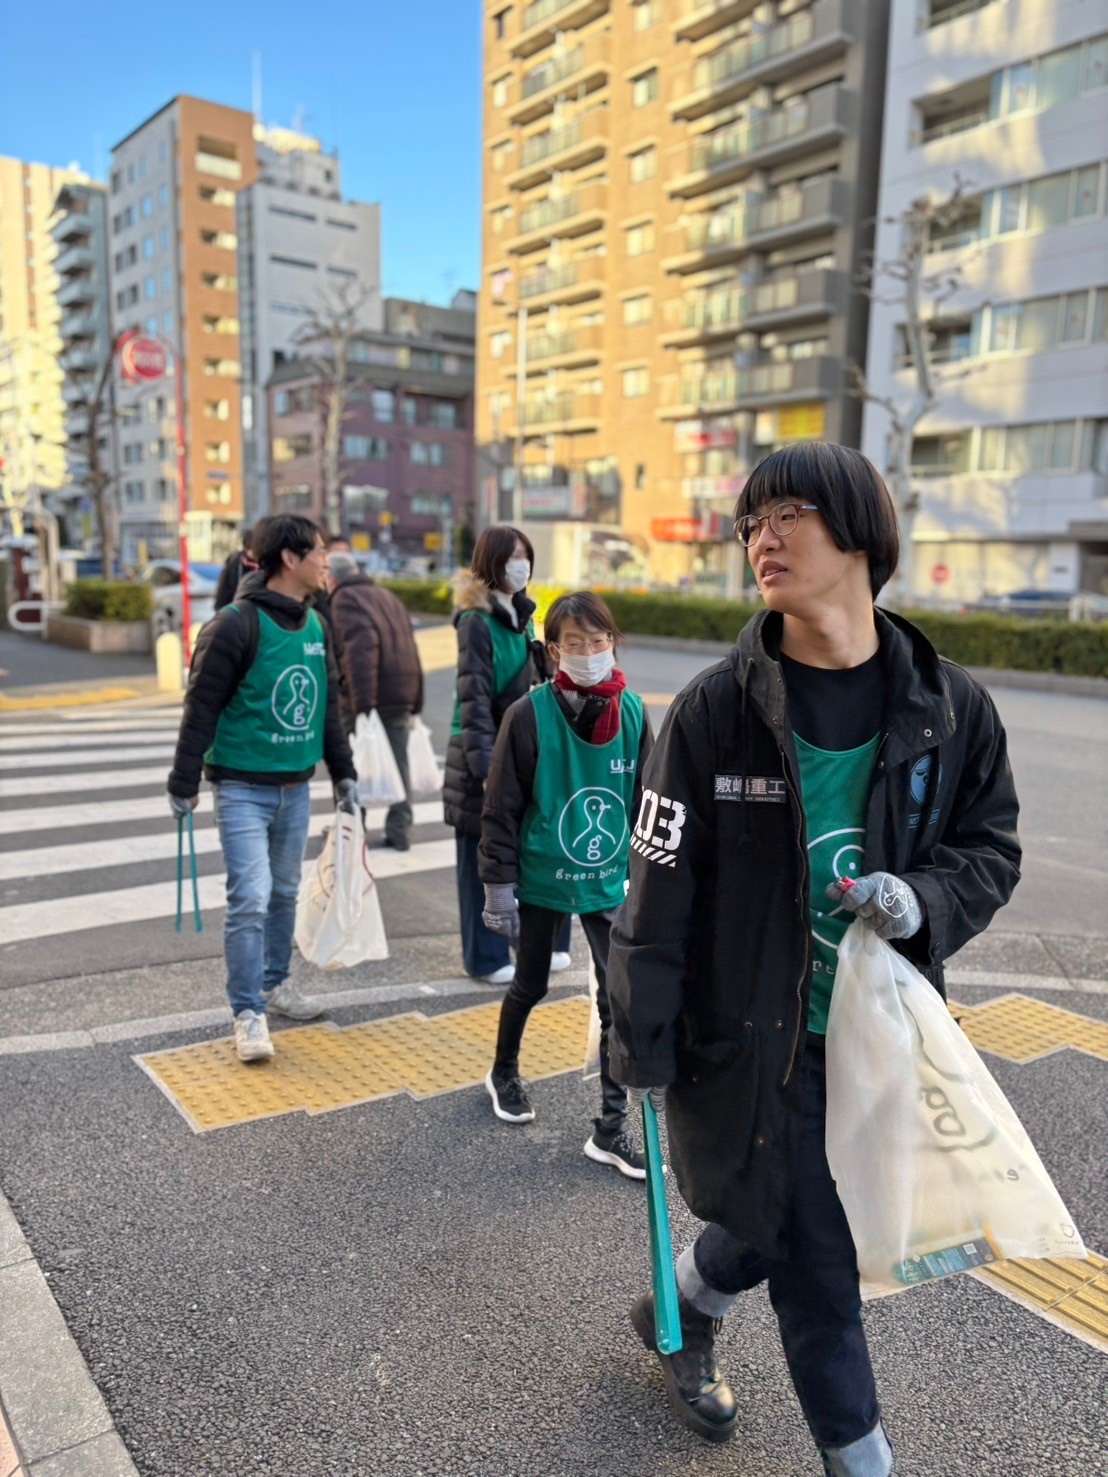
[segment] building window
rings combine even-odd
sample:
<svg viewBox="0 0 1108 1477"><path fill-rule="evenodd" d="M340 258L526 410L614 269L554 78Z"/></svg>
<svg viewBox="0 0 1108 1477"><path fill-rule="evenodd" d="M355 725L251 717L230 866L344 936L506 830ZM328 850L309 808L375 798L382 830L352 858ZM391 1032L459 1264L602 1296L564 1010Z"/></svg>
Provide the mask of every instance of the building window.
<svg viewBox="0 0 1108 1477"><path fill-rule="evenodd" d="M633 398L643 396L649 393L650 385L650 373L646 366L622 370L622 393L624 398Z"/></svg>
<svg viewBox="0 0 1108 1477"><path fill-rule="evenodd" d="M510 205L492 210L490 217L491 228L494 235L502 235L510 226L515 212Z"/></svg>
<svg viewBox="0 0 1108 1477"><path fill-rule="evenodd" d="M168 250L170 243L170 229L166 226L162 226L159 231L159 250Z"/></svg>
<svg viewBox="0 0 1108 1477"><path fill-rule="evenodd" d="M162 291L166 293L170 292L172 288L172 272L168 269L164 269L161 277L162 287Z"/></svg>
<svg viewBox="0 0 1108 1477"><path fill-rule="evenodd" d="M122 171L118 170L114 170L111 175L111 190L113 194L119 193L122 187Z"/></svg>
<svg viewBox="0 0 1108 1477"><path fill-rule="evenodd" d="M511 8L509 7L498 12L491 17L491 22L495 39L501 42L506 38L508 19L511 13Z"/></svg>
<svg viewBox="0 0 1108 1477"><path fill-rule="evenodd" d="M277 416L284 416L290 414L292 407L291 392L287 390L277 390L274 395L274 414Z"/></svg>
<svg viewBox="0 0 1108 1477"><path fill-rule="evenodd" d="M435 442L412 441L410 448L410 456L413 464L428 466L447 466L450 462L450 448L443 443Z"/></svg>
<svg viewBox="0 0 1108 1477"><path fill-rule="evenodd" d="M633 29L635 33L640 33L648 29L656 23L661 18L661 0L632 0L632 13Z"/></svg>
<svg viewBox="0 0 1108 1477"><path fill-rule="evenodd" d="M230 442L225 442L207 443L205 447L205 460L211 463L229 463L231 456Z"/></svg>
<svg viewBox="0 0 1108 1477"><path fill-rule="evenodd" d="M453 402L432 402L430 409L430 425L436 428L451 430L458 428L458 408Z"/></svg>
<svg viewBox="0 0 1108 1477"><path fill-rule="evenodd" d="M201 185L198 192L202 202L219 206L234 207L236 197L233 191L224 188ZM314 220L314 216L309 218Z"/></svg>
<svg viewBox="0 0 1108 1477"><path fill-rule="evenodd" d="M159 187L158 194L158 207L163 209L168 206L169 196L169 190L167 185L164 184Z"/></svg>
<svg viewBox="0 0 1108 1477"><path fill-rule="evenodd" d="M495 107L501 108L507 105L509 93L510 77L504 77L496 80L492 85L492 102Z"/></svg>
<svg viewBox="0 0 1108 1477"><path fill-rule="evenodd" d="M374 419L383 423L392 423L395 419L395 395L393 391L374 389L372 393L372 404Z"/></svg>
<svg viewBox="0 0 1108 1477"><path fill-rule="evenodd" d="M271 254L269 260L273 264L314 271L318 270L318 263L308 260Z"/></svg>
<svg viewBox="0 0 1108 1477"><path fill-rule="evenodd" d="M205 415L209 418L225 421L230 419L230 402L224 398L220 400L206 401L204 409ZM277 400L283 395L287 398L287 392L277 392Z"/></svg>
<svg viewBox="0 0 1108 1477"><path fill-rule="evenodd" d="M354 461L386 461L389 455L389 443L386 438L360 435L348 435L343 438L343 458Z"/></svg>
<svg viewBox="0 0 1108 1477"><path fill-rule="evenodd" d="M418 402L410 396L406 396L401 402L402 420L403 424L409 426L413 426L417 424L418 412Z"/></svg>
<svg viewBox="0 0 1108 1477"><path fill-rule="evenodd" d="M505 301L507 293L511 280L511 273L509 269L503 269L492 274L490 280L491 295L493 302L501 302Z"/></svg>
<svg viewBox="0 0 1108 1477"><path fill-rule="evenodd" d="M500 359L509 351L512 340L512 335L510 331L502 330L491 335L489 342L491 358Z"/></svg>
<svg viewBox="0 0 1108 1477"><path fill-rule="evenodd" d="M154 202L152 194L145 194L141 200L141 215L143 219L148 219L152 217L154 210Z"/></svg>
<svg viewBox="0 0 1108 1477"><path fill-rule="evenodd" d="M626 233L627 255L633 257L653 251L655 243L655 228L652 221L630 228Z"/></svg>
<svg viewBox="0 0 1108 1477"><path fill-rule="evenodd" d="M512 142L504 142L493 147L491 153L493 170L497 173L504 172L513 147Z"/></svg>
<svg viewBox="0 0 1108 1477"><path fill-rule="evenodd" d="M313 439L310 433L305 432L286 436L274 436L273 441L273 462L283 464L298 458L311 455L313 448Z"/></svg>
<svg viewBox="0 0 1108 1477"><path fill-rule="evenodd" d="M659 72L657 68L652 68L632 80L632 105L636 108L644 107L656 100L659 94Z"/></svg>
<svg viewBox="0 0 1108 1477"><path fill-rule="evenodd" d="M149 275L144 280L143 288L145 299L150 300L155 298L157 294L157 283L155 275Z"/></svg>
<svg viewBox="0 0 1108 1477"><path fill-rule="evenodd" d="M657 149L653 146L632 153L629 158L630 177L631 183L638 183L654 178L657 171Z"/></svg>
<svg viewBox="0 0 1108 1477"><path fill-rule="evenodd" d="M650 294L642 294L624 300L623 309L623 321L626 327L649 322L652 316L652 299Z"/></svg>
<svg viewBox="0 0 1108 1477"><path fill-rule="evenodd" d="M167 162L168 156L168 144L164 139L159 142L158 150L159 162L163 163Z"/></svg>
<svg viewBox="0 0 1108 1477"><path fill-rule="evenodd" d="M201 230L200 235L202 244L216 248L231 251L236 251L238 245L237 238L234 233L208 230Z"/></svg>

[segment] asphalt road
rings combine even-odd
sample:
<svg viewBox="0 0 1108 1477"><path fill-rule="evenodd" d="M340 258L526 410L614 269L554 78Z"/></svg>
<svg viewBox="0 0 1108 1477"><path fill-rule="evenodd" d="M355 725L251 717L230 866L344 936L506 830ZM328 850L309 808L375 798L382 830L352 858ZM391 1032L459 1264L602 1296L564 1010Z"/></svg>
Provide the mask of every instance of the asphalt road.
<svg viewBox="0 0 1108 1477"><path fill-rule="evenodd" d="M497 1123L479 1087L418 1101L402 1095L313 1117L298 1113L196 1135L134 1062L134 1055L226 1035L227 1023L158 1025L157 1018L221 1007L220 911L208 911L199 937L165 916L58 931L84 899L128 894L173 879L172 827L157 816L35 828L33 814L79 803L122 804L160 796L159 783L127 781L145 763L114 758L131 731L96 734L89 714L48 722L39 714L0 726L0 780L19 776L19 793L0 792L0 818L21 817L0 839L0 861L52 849L59 870L0 872L0 1038L102 1028L153 1017L134 1038L0 1055L0 1186L10 1199L142 1477L280 1473L289 1477L640 1476L683 1473L784 1477L819 1470L785 1371L768 1299L758 1290L725 1323L719 1355L743 1405L739 1434L727 1448L708 1448L671 1421L654 1363L632 1335L625 1310L649 1278L643 1190L583 1157L596 1090L573 1073L536 1083L537 1122L519 1129ZM886 1417L903 1477L1083 1477L1101 1469L1107 1442L1102 1354L979 1282L959 1277L871 1305L866 1316ZM990 933L957 958L957 998L972 1005L1015 989L1097 1020L1108 1019L1104 761L1108 706L1084 699L998 690L1024 806L1025 881ZM334 976L296 970L319 991L366 991L330 1013L340 1028L414 1009L432 1015L497 998L479 985L430 997L420 987L460 973L452 870L440 866L380 883L393 957ZM1101 1147L1108 1136L1103 1061L1067 1050L1023 1066L991 1057L988 1062L1028 1127L1091 1249L1108 1250ZM663 697L706 664L703 658L630 648L625 663L633 687ZM164 857L82 869L85 848L165 836ZM46 905L43 935L6 943L4 917L35 903ZM429 714L440 753L449 716L450 674L429 677ZM53 764L77 732L103 743L99 759ZM450 835L431 818L419 826L413 855ZM138 738L162 745L166 721L134 719ZM675 1241L683 1246L696 1227L675 1203ZM215 852L201 858L204 876L220 872Z"/></svg>

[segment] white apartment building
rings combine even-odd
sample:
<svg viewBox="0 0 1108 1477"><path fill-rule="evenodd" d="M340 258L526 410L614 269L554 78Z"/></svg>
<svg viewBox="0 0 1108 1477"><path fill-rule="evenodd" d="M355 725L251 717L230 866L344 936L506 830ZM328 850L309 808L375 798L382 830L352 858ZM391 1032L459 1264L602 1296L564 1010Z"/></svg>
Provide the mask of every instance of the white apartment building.
<svg viewBox="0 0 1108 1477"><path fill-rule="evenodd" d="M239 312L243 371L242 410L245 509L248 523L271 511L270 446L266 384L276 365L306 352L298 338L311 318L339 302L342 289L353 289L349 299L360 303L356 321L368 332L382 328L380 281L380 205L342 201L339 156L323 153L318 140L273 129L259 134L257 181L237 196L237 228L239 259Z"/></svg>
<svg viewBox="0 0 1108 1477"><path fill-rule="evenodd" d="M1108 5L1084 0L907 0L893 5L875 255L880 263L898 257L899 215L922 194L948 198L959 176L966 196L957 221L933 234L926 265L929 276L961 268L961 286L936 309L931 343L942 379L937 405L915 431L912 467L921 502L916 525L916 593L965 601L1032 588L1065 593L1108 588ZM903 313L894 302L874 301L869 326L867 373L873 392L907 404L914 382L903 333ZM879 467L888 464L888 412L870 402L864 415L862 448Z"/></svg>

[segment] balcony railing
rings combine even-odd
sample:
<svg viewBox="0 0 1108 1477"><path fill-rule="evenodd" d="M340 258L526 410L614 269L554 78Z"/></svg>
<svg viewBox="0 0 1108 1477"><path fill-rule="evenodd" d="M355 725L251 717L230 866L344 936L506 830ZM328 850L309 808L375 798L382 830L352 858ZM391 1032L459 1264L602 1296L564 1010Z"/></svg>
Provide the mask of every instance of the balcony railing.
<svg viewBox="0 0 1108 1477"><path fill-rule="evenodd" d="M60 362L63 369L68 373L78 373L94 371L98 368L97 356L92 348L80 346L74 346L66 350L61 357Z"/></svg>
<svg viewBox="0 0 1108 1477"><path fill-rule="evenodd" d="M521 88L521 97L526 101L573 76L584 63L586 49L584 45L580 45L564 55L550 60L524 75Z"/></svg>
<svg viewBox="0 0 1108 1477"><path fill-rule="evenodd" d="M750 173L764 164L783 161L806 151L819 135L838 136L847 131L850 114L850 99L836 83L790 100L775 110L759 114L692 141L688 161L689 174L675 181L671 187L671 195L694 195Z"/></svg>
<svg viewBox="0 0 1108 1477"><path fill-rule="evenodd" d="M602 290L605 281L606 257L591 257L554 267L544 267L521 277L519 285L519 299L525 303L548 296L556 300L573 301L593 295Z"/></svg>
<svg viewBox="0 0 1108 1477"><path fill-rule="evenodd" d="M682 0L681 15L672 28L676 40L698 40L750 14L757 6L760 0Z"/></svg>
<svg viewBox="0 0 1108 1477"><path fill-rule="evenodd" d="M58 289L56 296L58 304L62 307L70 307L80 304L87 304L93 302L95 297L95 291L93 283L87 278L79 278L65 283Z"/></svg>
<svg viewBox="0 0 1108 1477"><path fill-rule="evenodd" d="M554 359L588 361L599 357L603 343L603 331L599 325L590 325L583 328L535 335L527 339L525 345L525 362L528 367ZM514 365L511 372L515 372Z"/></svg>
<svg viewBox="0 0 1108 1477"><path fill-rule="evenodd" d="M520 218L520 233L508 247L511 252L520 252L536 249L553 238L582 234L600 224L607 201L606 185L596 184L568 195L542 201L524 211Z"/></svg>
<svg viewBox="0 0 1108 1477"><path fill-rule="evenodd" d="M597 394L574 394L570 393L547 399L524 402L524 432L539 426L573 425L598 421L601 413L601 396Z"/></svg>
<svg viewBox="0 0 1108 1477"><path fill-rule="evenodd" d="M918 12L917 30L931 29L984 8L993 0L923 0Z"/></svg>
<svg viewBox="0 0 1108 1477"><path fill-rule="evenodd" d="M821 357L767 363L732 371L682 376L661 384L660 413L664 418L679 418L700 409L722 410L746 405L807 397L825 397L833 393L837 366L830 358Z"/></svg>
<svg viewBox="0 0 1108 1477"><path fill-rule="evenodd" d="M524 124L535 120L552 107L559 96L570 91L576 96L588 93L606 82L610 65L611 37L609 32L594 36L562 55L551 58L523 76L520 99L507 112L508 121L517 124Z"/></svg>
<svg viewBox="0 0 1108 1477"><path fill-rule="evenodd" d="M763 32L737 40L713 56L699 60L678 80L674 117L695 118L737 100L757 86L791 70L803 56L805 63L813 62L848 45L854 6L847 0L816 0L815 4Z"/></svg>
<svg viewBox="0 0 1108 1477"><path fill-rule="evenodd" d="M93 222L91 216L84 212L71 211L54 224L51 230L52 239L59 243L69 240L89 237L92 231Z"/></svg>
<svg viewBox="0 0 1108 1477"><path fill-rule="evenodd" d="M90 339L95 336L95 323L93 318L89 313L71 312L62 316L59 325L59 332L62 340L71 340Z"/></svg>
<svg viewBox="0 0 1108 1477"><path fill-rule="evenodd" d="M519 33L509 46L514 56L527 56L549 43L557 32L579 27L609 10L609 0L535 0L523 9Z"/></svg>
<svg viewBox="0 0 1108 1477"><path fill-rule="evenodd" d="M563 125L532 136L523 142L520 167L505 177L504 184L511 190L527 189L553 177L555 173L567 171L602 158L606 150L610 121L608 111L603 108L595 108L590 112Z"/></svg>
<svg viewBox="0 0 1108 1477"><path fill-rule="evenodd" d="M90 247L81 244L71 246L59 253L54 263L55 270L60 278L77 271L90 271L94 265L94 256Z"/></svg>

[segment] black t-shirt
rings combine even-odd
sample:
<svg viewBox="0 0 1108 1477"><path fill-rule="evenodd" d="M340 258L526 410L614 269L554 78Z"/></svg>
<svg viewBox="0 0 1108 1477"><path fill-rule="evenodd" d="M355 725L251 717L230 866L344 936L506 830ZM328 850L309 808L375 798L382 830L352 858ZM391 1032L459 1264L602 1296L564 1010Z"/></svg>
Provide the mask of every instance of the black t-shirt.
<svg viewBox="0 0 1108 1477"><path fill-rule="evenodd" d="M881 729L884 713L884 683L881 655L880 651L860 665L849 669L824 669L803 664L781 653L779 657L788 695L789 721L794 732L811 745L830 752L840 752L855 749L871 740Z"/></svg>

